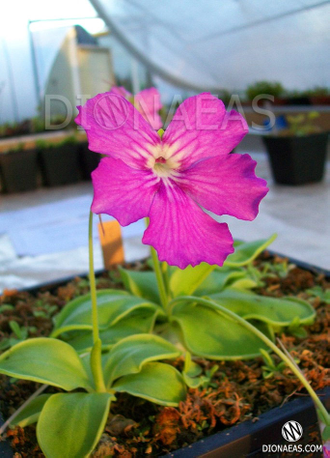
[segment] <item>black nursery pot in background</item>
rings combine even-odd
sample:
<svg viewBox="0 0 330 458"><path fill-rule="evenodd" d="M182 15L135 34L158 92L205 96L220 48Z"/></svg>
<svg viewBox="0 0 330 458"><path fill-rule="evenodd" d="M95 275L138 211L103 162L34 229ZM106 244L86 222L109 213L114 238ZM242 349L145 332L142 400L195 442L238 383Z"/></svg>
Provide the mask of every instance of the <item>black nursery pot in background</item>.
<svg viewBox="0 0 330 458"><path fill-rule="evenodd" d="M41 146L39 146L38 151L43 181L43 184L51 187L74 183L78 182L80 179L80 171L78 153L78 144L75 142L66 142L65 144Z"/></svg>
<svg viewBox="0 0 330 458"><path fill-rule="evenodd" d="M4 153L0 153L0 169L2 185L2 191L5 192L11 193L34 190L37 186L37 153L35 149L31 149L25 150L21 149L14 151L9 151Z"/></svg>
<svg viewBox="0 0 330 458"><path fill-rule="evenodd" d="M263 138L270 160L273 176L276 182L281 184L296 185L321 181L324 175L327 150L328 133L319 133L303 136L282 137L264 136Z"/></svg>
<svg viewBox="0 0 330 458"><path fill-rule="evenodd" d="M79 150L79 155L81 166L83 177L83 179L88 180L92 179L91 178L91 173L95 170L99 163L101 158L101 155L97 153L93 152L88 149L88 142L82 142L84 143L80 143L78 148Z"/></svg>

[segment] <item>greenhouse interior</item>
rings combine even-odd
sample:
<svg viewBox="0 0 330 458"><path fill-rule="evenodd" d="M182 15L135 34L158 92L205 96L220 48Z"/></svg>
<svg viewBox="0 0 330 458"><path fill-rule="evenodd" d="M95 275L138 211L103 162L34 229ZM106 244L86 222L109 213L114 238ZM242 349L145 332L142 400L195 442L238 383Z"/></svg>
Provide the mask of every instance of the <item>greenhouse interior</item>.
<svg viewBox="0 0 330 458"><path fill-rule="evenodd" d="M139 458L164 456L181 458L302 457L330 457L329 323L330 319L330 27L330 1L300 0L269 2L258 0L206 0L202 2L138 0L58 0L54 5L38 0L14 1L3 7L0 22L0 457L98 458L107 457Z"/></svg>

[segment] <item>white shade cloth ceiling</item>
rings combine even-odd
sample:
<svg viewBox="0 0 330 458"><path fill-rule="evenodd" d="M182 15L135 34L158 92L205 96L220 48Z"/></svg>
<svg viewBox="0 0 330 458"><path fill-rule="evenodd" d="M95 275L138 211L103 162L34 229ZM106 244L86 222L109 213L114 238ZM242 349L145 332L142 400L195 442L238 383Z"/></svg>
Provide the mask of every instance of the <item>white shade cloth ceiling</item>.
<svg viewBox="0 0 330 458"><path fill-rule="evenodd" d="M291 89L297 89L320 85L329 85L330 65L329 53L330 45L330 1L304 0L278 0L274 1L256 0L168 0L160 2L156 0L90 0L95 9L114 34L131 52L151 69L168 81L177 85L198 89L241 89L258 80L278 80Z"/></svg>

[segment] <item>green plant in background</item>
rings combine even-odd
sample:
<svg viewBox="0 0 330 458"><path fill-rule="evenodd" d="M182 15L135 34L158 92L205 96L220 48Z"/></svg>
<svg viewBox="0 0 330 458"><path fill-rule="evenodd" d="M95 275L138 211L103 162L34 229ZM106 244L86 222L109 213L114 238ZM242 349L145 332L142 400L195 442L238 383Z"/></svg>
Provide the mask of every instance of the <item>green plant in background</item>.
<svg viewBox="0 0 330 458"><path fill-rule="evenodd" d="M24 151L25 147L23 142L19 142L15 146L9 147L11 148L7 150L0 153L1 154L9 154L16 153Z"/></svg>
<svg viewBox="0 0 330 458"><path fill-rule="evenodd" d="M283 86L280 82L258 81L253 84L249 85L246 90L246 96L247 100L253 100L257 96L261 94L266 94L271 95L277 98L281 97L285 95L285 90Z"/></svg>
<svg viewBox="0 0 330 458"><path fill-rule="evenodd" d="M325 86L316 86L313 88L308 89L304 91L303 90L303 94L309 96L326 96L330 95L330 88Z"/></svg>
<svg viewBox="0 0 330 458"><path fill-rule="evenodd" d="M13 320L9 322L9 326L14 336L7 338L3 339L0 344L0 350L4 350L17 344L27 339L30 332L35 332L36 330L35 326L24 327L20 327L16 321ZM10 305L6 305L6 304L0 307L0 312L6 310L10 310L9 307L14 308Z"/></svg>
<svg viewBox="0 0 330 458"><path fill-rule="evenodd" d="M79 141L75 135L71 135L58 142L55 142L47 141L43 139L38 139L36 142L36 146L38 150L47 149L51 148L55 149L68 145L68 146L72 145L76 145Z"/></svg>
<svg viewBox="0 0 330 458"><path fill-rule="evenodd" d="M315 133L321 132L321 128L313 123L320 116L318 112L312 111L304 115L303 113L295 115L286 115L286 119L288 123L288 129L285 129L285 133L288 133L297 136L302 136Z"/></svg>
<svg viewBox="0 0 330 458"><path fill-rule="evenodd" d="M34 133L40 133L45 131L45 123L43 119L39 116L37 116L31 119L31 132Z"/></svg>
<svg viewBox="0 0 330 458"><path fill-rule="evenodd" d="M326 290L324 291L320 286L316 286L312 288L307 290L308 293L315 297L319 297L321 301L323 301L330 304L330 290Z"/></svg>

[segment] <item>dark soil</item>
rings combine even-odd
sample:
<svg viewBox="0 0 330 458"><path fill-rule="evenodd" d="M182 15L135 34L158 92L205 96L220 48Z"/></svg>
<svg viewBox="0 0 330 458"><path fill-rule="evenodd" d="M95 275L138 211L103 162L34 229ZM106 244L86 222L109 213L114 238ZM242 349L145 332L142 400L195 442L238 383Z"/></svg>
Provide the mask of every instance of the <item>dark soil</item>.
<svg viewBox="0 0 330 458"><path fill-rule="evenodd" d="M250 361L214 362L201 359L196 360L203 368L205 374L214 368L214 373L210 382L202 388L190 390L186 401L181 403L178 408L158 406L147 401L124 394L118 395L97 450L92 454L94 458L111 456L127 458L159 456L192 443L204 437L248 419L257 419L260 414L295 397L308 395L301 384L287 368L283 368L266 378L263 373L264 362L260 357ZM320 390L329 385L329 332L330 309L325 296L330 287L330 283L323 275L307 271L288 263L287 259L271 256L266 252L253 263L260 274L260 285L257 290L259 294L276 297L291 295L307 300L315 307L317 314L316 322L306 330L305 336L286 333L279 336L293 357L299 359L299 365L315 390ZM8 339L17 339L11 321L18 323L22 332L31 337L49 335L52 328L52 317L72 298L88 292L88 283L86 279L77 278L51 292L44 290L34 295L28 292L5 291L0 302L0 343L5 349ZM0 410L6 419L41 385L25 381L15 381L0 375L1 392L0 397ZM6 431L15 453L15 458L44 457L36 443L34 426L23 429L17 428ZM97 281L97 288L121 288L118 272L115 267L111 272L103 274ZM140 262L126 267L142 270L147 269L146 263ZM311 442L321 444L319 436L313 432ZM180 369L183 364L183 359L177 359L173 364ZM273 356L274 361L279 364L278 356Z"/></svg>

